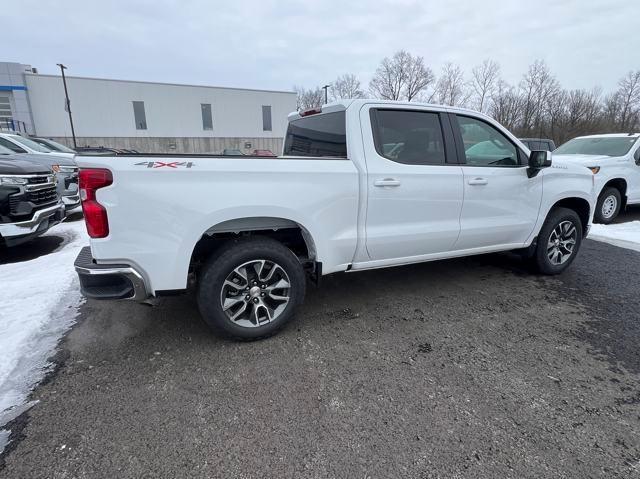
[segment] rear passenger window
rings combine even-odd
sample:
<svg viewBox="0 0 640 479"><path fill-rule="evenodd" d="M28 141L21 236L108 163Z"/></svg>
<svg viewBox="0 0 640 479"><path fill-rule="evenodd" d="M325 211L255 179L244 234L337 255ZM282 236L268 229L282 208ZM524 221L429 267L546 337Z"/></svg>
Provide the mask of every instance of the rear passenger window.
<svg viewBox="0 0 640 479"><path fill-rule="evenodd" d="M379 109L373 111L372 119L375 144L378 154L388 159L399 163L420 165L439 164L445 164L445 153L442 129L438 113L416 111Z"/></svg>

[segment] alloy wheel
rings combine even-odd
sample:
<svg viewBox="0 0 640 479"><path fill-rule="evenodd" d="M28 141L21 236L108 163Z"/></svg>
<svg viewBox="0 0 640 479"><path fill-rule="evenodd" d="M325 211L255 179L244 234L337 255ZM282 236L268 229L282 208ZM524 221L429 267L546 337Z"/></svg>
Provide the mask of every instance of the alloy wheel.
<svg viewBox="0 0 640 479"><path fill-rule="evenodd" d="M247 327L259 327L276 320L284 311L290 299L290 280L284 269L275 262L264 259L257 259L242 264L233 269L226 278L223 284L220 299L222 308L228 319L238 326Z"/></svg>
<svg viewBox="0 0 640 479"><path fill-rule="evenodd" d="M572 255L577 241L577 229L573 222L567 220L559 223L552 231L548 240L547 249L547 254L551 264L556 265L564 264Z"/></svg>

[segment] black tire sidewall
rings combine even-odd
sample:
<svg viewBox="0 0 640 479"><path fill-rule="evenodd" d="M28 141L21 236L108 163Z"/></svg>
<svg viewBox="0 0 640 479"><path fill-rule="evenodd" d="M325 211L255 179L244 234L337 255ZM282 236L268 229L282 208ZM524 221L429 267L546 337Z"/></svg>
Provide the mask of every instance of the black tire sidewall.
<svg viewBox="0 0 640 479"><path fill-rule="evenodd" d="M247 341L260 339L268 337L276 333L286 325L294 316L297 308L303 301L306 287L304 271L297 257L286 247L277 241L266 238L252 238L245 240L235 241L223 247L203 266L198 282L197 297L199 309L204 320L215 333L233 339ZM223 311L220 302L221 289L225 279L234 268L244 263L256 259L265 259L275 262L283 268L289 277L291 284L289 291L290 299L286 308L277 319L263 326L252 328L244 327L234 324Z"/></svg>
<svg viewBox="0 0 640 479"><path fill-rule="evenodd" d="M617 216L620 210L622 198L620 192L617 188L608 187L603 190L598 199L597 206L596 204L595 218L594 218L597 223L604 224L608 224L612 222ZM602 209L605 199L610 196L615 196L617 201L616 209L611 217L605 218L602 213Z"/></svg>
<svg viewBox="0 0 640 479"><path fill-rule="evenodd" d="M565 208L555 208L548 216L538 236L535 258L535 263L538 271L544 274L552 275L559 274L569 267L578 254L583 237L584 227L579 216L575 211ZM564 264L558 265L552 264L548 257L547 250L547 246L550 235L557 225L564 221L571 221L579 231L576 237L576 243L571 256Z"/></svg>

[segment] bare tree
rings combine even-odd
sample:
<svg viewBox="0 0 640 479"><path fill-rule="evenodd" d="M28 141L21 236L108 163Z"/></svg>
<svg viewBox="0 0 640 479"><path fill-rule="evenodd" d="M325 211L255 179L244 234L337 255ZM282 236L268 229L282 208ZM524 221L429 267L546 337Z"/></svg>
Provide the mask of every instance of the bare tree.
<svg viewBox="0 0 640 479"><path fill-rule="evenodd" d="M437 103L445 105L456 106L461 106L465 104L469 97L466 87L462 70L459 66L452 63L445 63L442 73L436 85L435 92L433 97Z"/></svg>
<svg viewBox="0 0 640 479"><path fill-rule="evenodd" d="M423 57L413 57L409 54L407 54L406 63L406 83L404 91L404 95L407 101L412 101L420 98L435 81L435 76L430 68L425 66Z"/></svg>
<svg viewBox="0 0 640 479"><path fill-rule="evenodd" d="M364 98L365 96L364 91L362 90L360 82L354 74L345 74L338 77L333 83L331 89L331 98L333 101L341 99L349 99Z"/></svg>
<svg viewBox="0 0 640 479"><path fill-rule="evenodd" d="M548 135L558 140L560 143L577 136L594 133L598 131L601 127L601 112L602 110L600 102L601 92L599 88L595 88L591 90L579 90L563 91L554 98L550 106L550 113L547 121L549 124L549 130Z"/></svg>
<svg viewBox="0 0 640 479"><path fill-rule="evenodd" d="M522 107L522 99L514 87L503 81L499 81L495 89L491 95L490 100L489 114L499 122L509 129L513 129L521 121Z"/></svg>
<svg viewBox="0 0 640 479"><path fill-rule="evenodd" d="M300 111L320 107L324 102L324 93L322 87L317 87L310 89L306 89L302 87L294 86L294 90L297 94L297 110Z"/></svg>
<svg viewBox="0 0 640 479"><path fill-rule="evenodd" d="M414 57L408 52L402 50L395 53L392 58L385 57L378 68L369 84L370 93L375 97L390 100L404 100L411 101L420 97L435 80L433 73L424 63L424 59L418 56Z"/></svg>
<svg viewBox="0 0 640 479"><path fill-rule="evenodd" d="M559 83L551 73L545 62L541 60L537 60L529 67L528 72L524 75L520 85L520 89L523 99L520 129L526 131L534 130L539 130L541 126L545 109L553 97L560 89Z"/></svg>
<svg viewBox="0 0 640 479"><path fill-rule="evenodd" d="M402 65L397 63L386 57L385 57L376 71L369 84L369 88L372 96L387 100L399 100L401 96L406 74L402 69Z"/></svg>
<svg viewBox="0 0 640 479"><path fill-rule="evenodd" d="M619 87L616 93L619 111L616 126L622 131L630 130L636 127L638 123L640 115L640 70L636 71L631 71L618 82Z"/></svg>
<svg viewBox="0 0 640 479"><path fill-rule="evenodd" d="M500 67L498 63L489 59L485 59L483 63L473 68L472 73L471 87L473 91L474 100L473 105L477 110L484 113L489 107L488 102L497 87L500 80Z"/></svg>
<svg viewBox="0 0 640 479"><path fill-rule="evenodd" d="M425 66L423 58L402 50L397 52L390 58L383 59L369 85L369 91L375 97L394 100L423 101L435 101L446 105L461 106L469 105L489 114L516 134L523 137L539 137L552 138L558 145L579 135L613 132L630 132L640 129L640 70L630 72L620 79L615 91L603 95L601 88L568 90L563 89L545 62L540 60L532 63L517 85L511 85L500 79L500 66L489 58L473 69L469 83L465 82L464 73L460 67L451 63L445 64L437 83L430 68ZM331 93L331 99L360 98L365 96L357 77L352 74L344 74L335 79ZM298 94L298 110L322 106L324 95L322 88L317 87L309 89L294 88Z"/></svg>

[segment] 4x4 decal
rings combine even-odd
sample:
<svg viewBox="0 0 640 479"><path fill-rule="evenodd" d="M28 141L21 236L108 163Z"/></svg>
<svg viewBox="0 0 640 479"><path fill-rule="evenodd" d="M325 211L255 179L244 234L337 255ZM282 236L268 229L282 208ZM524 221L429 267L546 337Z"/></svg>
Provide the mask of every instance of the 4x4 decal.
<svg viewBox="0 0 640 479"><path fill-rule="evenodd" d="M175 161L171 162L151 161L146 161L144 162L135 163L135 166L145 166L148 168L161 168L166 167L175 169L181 167L187 168L191 168L195 164L192 162L183 162Z"/></svg>

